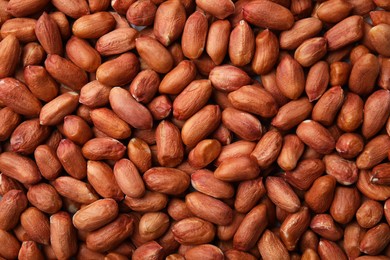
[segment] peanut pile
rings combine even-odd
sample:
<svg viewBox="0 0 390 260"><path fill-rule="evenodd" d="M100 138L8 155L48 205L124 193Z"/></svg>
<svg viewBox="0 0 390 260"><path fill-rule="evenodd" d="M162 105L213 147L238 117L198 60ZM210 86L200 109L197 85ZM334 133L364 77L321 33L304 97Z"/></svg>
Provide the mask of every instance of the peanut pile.
<svg viewBox="0 0 390 260"><path fill-rule="evenodd" d="M230 259L299 260L390 260L390 0L384 0L16 0L0 0L0 259L38 260L42 259L119 260L125 259L210 260Z"/></svg>

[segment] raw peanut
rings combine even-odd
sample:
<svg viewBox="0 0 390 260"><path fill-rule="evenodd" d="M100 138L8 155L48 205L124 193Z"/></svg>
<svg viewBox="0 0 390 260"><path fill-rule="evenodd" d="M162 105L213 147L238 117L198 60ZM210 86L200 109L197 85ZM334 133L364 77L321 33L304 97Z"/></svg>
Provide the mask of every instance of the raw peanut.
<svg viewBox="0 0 390 260"><path fill-rule="evenodd" d="M186 205L191 212L196 216L205 220L213 223L219 225L227 225L231 223L233 218L233 211L228 205L221 201L210 196L197 192L192 192L187 195L185 199ZM203 205L209 205L206 209Z"/></svg>
<svg viewBox="0 0 390 260"><path fill-rule="evenodd" d="M364 106L364 115L363 119L362 132L365 138L369 139L379 132L383 127L386 123L386 121L390 114L390 92L386 90L378 90L371 94L367 99Z"/></svg>
<svg viewBox="0 0 390 260"><path fill-rule="evenodd" d="M338 182L344 185L350 185L356 182L358 178L358 169L355 163L355 162L347 160L342 158L336 154L332 154L330 155L326 155L323 159L323 160L325 164L325 169L327 173L328 174L334 176Z"/></svg>
<svg viewBox="0 0 390 260"><path fill-rule="evenodd" d="M370 53L370 51L366 46L362 45L357 45L359 46L354 47L351 51L349 55L351 62L352 66L353 65L363 56L369 53Z"/></svg>
<svg viewBox="0 0 390 260"><path fill-rule="evenodd" d="M278 40L274 34L267 29L257 35L255 43L256 43L256 50L252 62L252 68L256 74L265 74L269 72L273 67L276 63L279 55L279 44ZM265 86L266 84L263 82Z"/></svg>
<svg viewBox="0 0 390 260"><path fill-rule="evenodd" d="M379 223L383 216L383 208L382 204L376 201L372 200L365 200L360 206L356 213L356 218L357 222L362 228L366 228L369 229L373 227Z"/></svg>
<svg viewBox="0 0 390 260"><path fill-rule="evenodd" d="M196 69L195 64L191 61L183 60L174 68L169 72L165 76L162 80L159 86L159 92L166 94L174 94L172 95L178 94L188 85L195 79L196 73Z"/></svg>
<svg viewBox="0 0 390 260"><path fill-rule="evenodd" d="M260 171L256 161L252 159L248 156L242 156L237 158L234 157L226 159L222 162L214 172L214 176L218 179L224 181L240 181L254 179L259 175Z"/></svg>
<svg viewBox="0 0 390 260"><path fill-rule="evenodd" d="M135 48L135 40L138 35L138 33L135 29L131 28L118 28L102 36L98 39L96 43L95 48L101 55L106 56L110 55L121 54L131 50Z"/></svg>
<svg viewBox="0 0 390 260"><path fill-rule="evenodd" d="M0 170L3 174L16 180L24 184L33 184L38 183L41 179L41 175L35 162L29 158L18 154L13 152L4 152L0 154Z"/></svg>
<svg viewBox="0 0 390 260"><path fill-rule="evenodd" d="M103 137L99 138L94 138L85 143L82 148L82 152L84 157L90 160L118 160L122 158L125 154L126 148L122 143L115 139L107 137Z"/></svg>
<svg viewBox="0 0 390 260"><path fill-rule="evenodd" d="M232 92L228 95L229 100L234 107L241 110L259 115L268 118L273 116L277 113L278 107L275 100L272 95L262 88L252 85L248 85L240 88Z"/></svg>
<svg viewBox="0 0 390 260"><path fill-rule="evenodd" d="M44 144L37 147L34 152L34 157L37 165L43 177L49 180L52 180L58 177L62 169L62 167L61 163L57 157L56 152L49 146Z"/></svg>
<svg viewBox="0 0 390 260"><path fill-rule="evenodd" d="M57 191L60 195L64 197L79 203L90 204L98 199L97 195L95 195L94 191L90 185L86 183L68 176L61 176L50 183Z"/></svg>
<svg viewBox="0 0 390 260"><path fill-rule="evenodd" d="M303 252L302 257L301 259L304 260L318 260L320 259L317 252L312 249L309 248L307 249Z"/></svg>
<svg viewBox="0 0 390 260"><path fill-rule="evenodd" d="M295 22L293 26L288 30L282 31L280 35L280 48L285 49L291 50L295 49L300 45L306 40L311 38L317 35L321 30L323 26L320 20L314 17L310 17L308 18L302 19Z"/></svg>
<svg viewBox="0 0 390 260"><path fill-rule="evenodd" d="M23 47L22 54L22 61L23 67L25 67L31 65L39 65L44 59L45 52L42 46L39 44L35 42L30 42L32 43L28 43Z"/></svg>
<svg viewBox="0 0 390 260"><path fill-rule="evenodd" d="M336 224L331 216L327 214L316 214L312 219L310 224L310 228L316 233L322 237L331 241L336 241L340 239L343 235L343 229L337 224Z"/></svg>
<svg viewBox="0 0 390 260"><path fill-rule="evenodd" d="M244 66L250 63L254 54L255 40L253 32L251 28L243 19L232 31L230 35L229 46L229 56L231 61L233 65L238 66Z"/></svg>
<svg viewBox="0 0 390 260"><path fill-rule="evenodd" d="M338 259L343 260L347 260L347 257L344 252L335 242L324 239L321 239L318 246L318 254L320 257L320 259L323 259L328 260L337 258Z"/></svg>
<svg viewBox="0 0 390 260"><path fill-rule="evenodd" d="M4 40L8 35L13 35L20 41L25 43L32 42L37 40L35 33L36 20L31 18L14 18L8 20L4 22L1 28L1 36Z"/></svg>
<svg viewBox="0 0 390 260"><path fill-rule="evenodd" d="M293 26L294 22L294 18L291 12L286 8L278 4L272 2L256 1L252 1L247 4L243 6L243 16L246 21L259 27L265 27L270 29L279 30L288 30Z"/></svg>
<svg viewBox="0 0 390 260"><path fill-rule="evenodd" d="M214 2L210 2L205 0L196 0L196 4L202 9L208 13L209 13L219 19L224 19L230 15L233 14L235 9L234 4L231 0L219 0Z"/></svg>
<svg viewBox="0 0 390 260"><path fill-rule="evenodd" d="M338 23L326 32L324 36L328 43L328 50L332 51L337 50L359 40L363 37L363 20L361 16L355 15L344 19Z"/></svg>
<svg viewBox="0 0 390 260"><path fill-rule="evenodd" d="M39 125L39 119L28 120L23 122L18 126L16 128L13 132L10 138L10 145L12 150L19 153L24 154L29 154L33 153L37 146L42 143L46 139L47 139L50 133L50 129L46 126Z"/></svg>
<svg viewBox="0 0 390 260"><path fill-rule="evenodd" d="M389 24L390 24L390 17L389 12L381 10L377 11L372 11L369 13L370 17L373 22L373 26L374 24L375 26L382 23Z"/></svg>
<svg viewBox="0 0 390 260"><path fill-rule="evenodd" d="M49 220L45 214L38 209L34 207L30 207L23 212L20 216L21 225L25 230L29 237L34 241L38 243L48 245L50 241L50 227Z"/></svg>
<svg viewBox="0 0 390 260"><path fill-rule="evenodd" d="M22 244L18 255L18 259L22 260L33 259L41 260L45 259L36 242L32 241L24 241Z"/></svg>
<svg viewBox="0 0 390 260"><path fill-rule="evenodd" d="M387 200L390 196L390 187L383 185L379 185L371 183L370 180L369 172L365 170L361 170L360 172L358 181L356 185L360 192L367 197L373 200L378 200L382 201Z"/></svg>
<svg viewBox="0 0 390 260"><path fill-rule="evenodd" d="M351 65L348 63L338 61L340 62L335 62L330 64L330 83L332 86L341 85L339 86L345 85L348 81L351 69Z"/></svg>
<svg viewBox="0 0 390 260"><path fill-rule="evenodd" d="M250 211L266 193L266 191L262 182L263 178L262 177L252 180L244 181L239 184L237 188L236 195L234 203L234 207L237 211L238 212L242 213L246 213Z"/></svg>
<svg viewBox="0 0 390 260"><path fill-rule="evenodd" d="M167 210L168 213L174 220L179 221L186 218L193 217L194 215L188 208L185 202L185 201L176 198L172 198L174 199L170 200Z"/></svg>
<svg viewBox="0 0 390 260"><path fill-rule="evenodd" d="M97 68L96 75L96 79L101 83L110 86L121 86L127 84L133 80L139 70L139 61L136 56L132 53L126 52L115 58L107 61L102 64Z"/></svg>
<svg viewBox="0 0 390 260"><path fill-rule="evenodd" d="M389 178L390 176L390 163L383 163L378 165L373 168L370 174L371 178L371 182L375 184L381 184L388 185L390 182Z"/></svg>
<svg viewBox="0 0 390 260"><path fill-rule="evenodd" d="M316 104L313 108L312 115L312 119L324 125L328 126L332 124L339 110L343 104L344 100L344 94L342 88L337 86L331 88L323 94Z"/></svg>
<svg viewBox="0 0 390 260"><path fill-rule="evenodd" d="M73 0L69 1L59 0L53 0L53 5L59 10L65 14L75 19L76 19L84 15L85 15L89 14L89 10L88 6L87 1L83 0Z"/></svg>
<svg viewBox="0 0 390 260"><path fill-rule="evenodd" d="M38 66L32 66L30 65L24 68L24 78L27 86L33 94L37 98L46 102L49 102L55 98L58 94L58 84L48 73L44 67Z"/></svg>
<svg viewBox="0 0 390 260"><path fill-rule="evenodd" d="M186 218L178 222L172 227L172 231L175 239L181 244L185 244L196 245L203 244L211 242L214 238L215 234L215 228L210 222L197 218L191 217L193 218Z"/></svg>
<svg viewBox="0 0 390 260"><path fill-rule="evenodd" d="M126 14L126 17L128 21L132 24L139 26L147 26L152 24L153 23L157 8L155 4L151 1L149 0L146 0L142 1L138 1L132 4L129 8Z"/></svg>
<svg viewBox="0 0 390 260"><path fill-rule="evenodd" d="M184 153L184 149L183 147L179 129L171 123L164 120L157 126L156 133L157 154L159 165L166 167L174 167L181 163L183 159Z"/></svg>
<svg viewBox="0 0 390 260"><path fill-rule="evenodd" d="M280 108L275 116L272 120L271 124L279 129L284 130L288 130L294 127L299 124L309 116L311 112L313 107L307 98L301 98L299 99L290 101Z"/></svg>
<svg viewBox="0 0 390 260"><path fill-rule="evenodd" d="M216 65L220 65L223 61L228 49L230 32L231 28L231 24L226 20L217 20L210 25L208 32L206 44L206 51L212 60Z"/></svg>
<svg viewBox="0 0 390 260"><path fill-rule="evenodd" d="M223 125L227 127L231 131L244 140L251 141L255 141L260 139L262 135L262 126L260 121L253 115L249 113L230 107L223 110L222 115L222 119Z"/></svg>
<svg viewBox="0 0 390 260"><path fill-rule="evenodd" d="M56 54L49 54L45 61L45 68L54 79L72 89L76 91L80 90L87 82L87 76L84 70L78 67L72 62L68 60L63 58Z"/></svg>
<svg viewBox="0 0 390 260"><path fill-rule="evenodd" d="M132 234L134 227L134 220L130 215L120 214L116 219L109 224L101 228L87 234L86 243L87 247L93 250L98 252L102 252L107 251L114 248L120 244L126 237Z"/></svg>
<svg viewBox="0 0 390 260"><path fill-rule="evenodd" d="M368 38L378 53L384 56L389 56L390 54L389 50L385 47L389 44L390 40L390 25L388 24L383 23L373 27L369 32Z"/></svg>
<svg viewBox="0 0 390 260"><path fill-rule="evenodd" d="M350 222L353 218L360 205L360 195L357 189L353 187L343 187L339 186L341 187L336 187L334 194L333 200L330 209L330 213L334 220L341 224L346 224Z"/></svg>
<svg viewBox="0 0 390 260"><path fill-rule="evenodd" d="M304 206L298 212L288 215L281 225L280 230L280 238L287 249L291 251L295 249L299 240L305 231L308 227L310 223L310 213L308 208Z"/></svg>
<svg viewBox="0 0 390 260"><path fill-rule="evenodd" d="M353 133L345 133L338 138L336 145L336 149L340 156L346 159L351 159L355 157L362 151L364 147L364 143L362 138L360 135Z"/></svg>
<svg viewBox="0 0 390 260"><path fill-rule="evenodd" d="M222 251L222 250L215 246L210 244L204 244L192 248L187 251L184 255L186 260L194 260L199 258L207 260L213 260L211 259L220 260L224 259L224 255Z"/></svg>
<svg viewBox="0 0 390 260"><path fill-rule="evenodd" d="M161 259L163 256L163 249L157 242L153 241L152 241L142 245L135 250L132 256L132 259L135 260L141 260L145 258L157 259Z"/></svg>
<svg viewBox="0 0 390 260"><path fill-rule="evenodd" d="M69 59L75 64L79 67L88 72L92 72L96 71L101 64L101 58L99 54L87 41L74 36L72 36L68 41L66 45L66 53Z"/></svg>
<svg viewBox="0 0 390 260"><path fill-rule="evenodd" d="M282 147L282 143L283 141L281 133L277 130L274 129L265 133L256 146L252 152L250 156L253 160L255 160L262 170L263 169L268 168L271 164L275 162L279 155L280 151Z"/></svg>
<svg viewBox="0 0 390 260"><path fill-rule="evenodd" d="M183 31L185 25L186 19L186 12L184 7L181 1L169 0L171 1L166 1L159 5L155 14L154 20L153 32L157 40L165 46L169 46L178 39Z"/></svg>
<svg viewBox="0 0 390 260"><path fill-rule="evenodd" d="M60 31L62 39L65 40L69 38L70 36L70 29L69 22L66 16L63 12L53 12L48 15L52 18L51 19L55 21Z"/></svg>
<svg viewBox="0 0 390 260"><path fill-rule="evenodd" d="M0 241L2 245L0 249L0 256L5 258L3 259L16 259L21 246L19 241L14 237L14 235L6 231L0 229Z"/></svg>
<svg viewBox="0 0 390 260"><path fill-rule="evenodd" d="M136 49L140 56L150 68L154 70L159 73L167 73L172 69L173 65L173 60L172 56L166 48L161 43L154 39L150 37L144 36L146 37L142 37L136 38L135 43ZM159 55L155 55L155 53L159 53Z"/></svg>
<svg viewBox="0 0 390 260"><path fill-rule="evenodd" d="M41 126L42 125L55 125L61 123L65 116L70 114L77 108L79 95L75 92L71 91L73 92L68 92L61 95L52 100L48 103L43 106L39 116Z"/></svg>
<svg viewBox="0 0 390 260"><path fill-rule="evenodd" d="M211 97L212 89L210 80L195 80L188 85L175 99L173 103L173 116L179 120L186 120L202 108L207 102L207 100Z"/></svg>
<svg viewBox="0 0 390 260"><path fill-rule="evenodd" d="M10 108L15 112L22 115L29 116L37 116L40 112L42 106L40 102L27 88L23 83L13 78L4 78L0 80L0 101L6 106Z"/></svg>
<svg viewBox="0 0 390 260"><path fill-rule="evenodd" d="M348 257L358 257L361 253L359 247L360 242L366 231L355 222L352 222L345 227L344 236L344 249Z"/></svg>
<svg viewBox="0 0 390 260"><path fill-rule="evenodd" d="M44 12L37 21L35 28L35 33L39 42L47 54L53 54L62 55L63 49L62 40L61 36L60 31L55 21L45 12Z"/></svg>
<svg viewBox="0 0 390 260"><path fill-rule="evenodd" d="M231 144L233 137L231 132L227 127L222 124L213 132L212 137L218 141L219 141L221 145L226 145Z"/></svg>
<svg viewBox="0 0 390 260"><path fill-rule="evenodd" d="M387 245L390 241L390 229L389 225L385 223L382 223L368 230L361 240L360 245L359 247L362 252L371 255L376 255L380 253Z"/></svg>
<svg viewBox="0 0 390 260"><path fill-rule="evenodd" d="M0 78L8 77L12 75L15 71L18 64L21 53L21 47L17 38L13 35L9 35L0 41L0 58L2 62L0 66Z"/></svg>
<svg viewBox="0 0 390 260"><path fill-rule="evenodd" d="M303 153L305 148L303 142L295 135L290 134L292 135L286 135L283 140L283 145L277 160L278 165L284 170L286 171L290 171L294 169Z"/></svg>
<svg viewBox="0 0 390 260"><path fill-rule="evenodd" d="M240 251L238 250L230 249L226 251L224 251L225 259L233 260L244 259L251 260L255 260L256 258L251 254Z"/></svg>
<svg viewBox="0 0 390 260"><path fill-rule="evenodd" d="M77 116L73 115L69 115L64 117L64 122L62 126L62 130L64 135L69 139L74 142L80 145L82 145L92 138L92 132L88 124L81 118Z"/></svg>
<svg viewBox="0 0 390 260"><path fill-rule="evenodd" d="M62 211L54 214L50 217L50 241L53 252L57 258L62 259L70 258L72 256L76 254L77 250L77 238L76 231L73 226L71 218L67 212Z"/></svg>
<svg viewBox="0 0 390 260"><path fill-rule="evenodd" d="M218 90L229 92L234 91L238 89L243 86L250 84L251 79L246 72L234 66L230 65L223 65L217 66L211 70L209 77L213 86Z"/></svg>
<svg viewBox="0 0 390 260"><path fill-rule="evenodd" d="M272 176L268 176L265 182L265 186L267 190L267 193L269 197L274 204L290 213L294 213L298 211L300 207L300 201L298 197L287 182L282 179L284 178Z"/></svg>
<svg viewBox="0 0 390 260"><path fill-rule="evenodd" d="M149 190L159 192L170 195L178 195L182 193L189 187L190 181L190 177L184 172L180 170L173 168L158 167L154 167L145 172L143 176L143 179L146 185Z"/></svg>
<svg viewBox="0 0 390 260"><path fill-rule="evenodd" d="M142 139L136 138L132 138L129 142L127 148L127 154L129 158L142 173L146 172L149 168L151 168L152 163L151 158L151 151L147 143L145 143Z"/></svg>
<svg viewBox="0 0 390 260"><path fill-rule="evenodd" d="M387 152L390 146L390 137L387 135L378 135L369 141L365 146L362 153L357 157L356 164L359 169L369 169L378 164L384 159L386 158L386 150Z"/></svg>
<svg viewBox="0 0 390 260"><path fill-rule="evenodd" d="M311 67L307 76L305 87L305 91L308 96L310 102L311 102L320 98L326 90L330 79L329 67L326 61L319 61L316 63Z"/></svg>
<svg viewBox="0 0 390 260"><path fill-rule="evenodd" d="M106 163L97 161L87 161L87 175L88 181L97 193L104 198L112 198L116 200L120 200L123 199L124 195L120 189L116 181L112 170Z"/></svg>
<svg viewBox="0 0 390 260"><path fill-rule="evenodd" d="M329 209L333 200L334 193L336 186L336 179L332 176L326 175L321 177L320 177L314 181L310 189L304 194L305 201L312 210L316 213L323 213ZM321 196L318 195L321 194Z"/></svg>
<svg viewBox="0 0 390 260"><path fill-rule="evenodd" d="M119 14L121 15L125 15L127 10L129 9L130 5L134 3L137 0L112 0L111 3L112 8Z"/></svg>
<svg viewBox="0 0 390 260"><path fill-rule="evenodd" d="M184 55L182 51L181 44L177 42L174 43L168 47L168 50L171 54L173 58L174 62L174 66L177 66L180 62L184 60Z"/></svg>
<svg viewBox="0 0 390 260"><path fill-rule="evenodd" d="M204 50L206 43L206 39L208 30L207 17L202 13L197 11L188 17L183 30L181 43L184 56L190 59L196 59L200 57ZM232 2L229 0L222 0L227 1Z"/></svg>
<svg viewBox="0 0 390 260"><path fill-rule="evenodd" d="M213 161L219 156L221 149L221 145L217 140L213 139L205 139L196 145L190 152L188 156L188 161L190 165L196 168L203 168L210 164Z"/></svg>
<svg viewBox="0 0 390 260"><path fill-rule="evenodd" d="M129 88L132 95L137 102L148 103L152 100L156 93L159 87L160 81L159 75L154 71L152 70L145 70L138 73L138 74L131 83Z"/></svg>
<svg viewBox="0 0 390 260"><path fill-rule="evenodd" d="M116 202L112 199L102 199L94 202L82 208L75 213L73 217L73 224L78 230L87 231L93 231L104 226L109 223L117 217L118 213L118 207Z"/></svg>
<svg viewBox="0 0 390 260"><path fill-rule="evenodd" d="M0 195L3 196L8 192L12 190L23 190L23 185L12 178L11 178L1 173L0 176Z"/></svg>
<svg viewBox="0 0 390 260"><path fill-rule="evenodd" d="M245 251L249 250L251 248L256 245L256 243L267 226L268 225L267 216L267 208L265 204L260 204L252 209L244 218L238 228L233 238L233 247L238 250Z"/></svg>
<svg viewBox="0 0 390 260"><path fill-rule="evenodd" d="M373 89L378 75L380 70L380 65L378 61L377 57L370 53L364 55L360 58L353 64L349 79L349 84L348 82L349 89L359 95L366 95L371 93Z"/></svg>
<svg viewBox="0 0 390 260"><path fill-rule="evenodd" d="M193 147L217 128L221 119L221 112L218 105L207 105L200 110L187 120L185 122L182 128L181 133L182 140L185 145L189 147Z"/></svg>
<svg viewBox="0 0 390 260"><path fill-rule="evenodd" d="M237 158L243 156L249 156L253 150L255 148L256 144L252 142L240 140L241 141L238 141L228 145L222 146L221 151L221 152L218 157L215 161L214 163L217 167L218 166L224 161L230 158Z"/></svg>
<svg viewBox="0 0 390 260"><path fill-rule="evenodd" d="M309 229L304 232L299 243L299 244L301 251L304 251L308 249L311 249L317 252L319 240L317 236L313 231Z"/></svg>
<svg viewBox="0 0 390 260"><path fill-rule="evenodd" d="M114 87L110 92L109 98L112 109L118 116L120 118L125 121L130 125L136 128L143 129L148 129L152 128L153 123L151 114L145 107L137 102L131 95L128 91L122 88L118 87Z"/></svg>
<svg viewBox="0 0 390 260"><path fill-rule="evenodd" d="M57 155L58 159L61 163L67 173L71 176L77 179L82 179L86 177L87 171L87 165L86 161L83 156L81 149L75 143L68 139L62 139L57 149Z"/></svg>
<svg viewBox="0 0 390 260"><path fill-rule="evenodd" d="M103 106L108 104L109 102L109 95L111 88L108 86L103 84L96 80L95 80L88 83L81 88L80 93L79 102L91 108Z"/></svg>
<svg viewBox="0 0 390 260"><path fill-rule="evenodd" d="M290 99L298 99L304 90L305 88L305 78L304 74L303 69L299 63L293 58L287 54L281 60L276 69L276 79L277 85L279 89L283 95Z"/></svg>
<svg viewBox="0 0 390 260"><path fill-rule="evenodd" d="M166 95L160 95L156 97L147 105L147 106L149 110L152 115L154 120L161 120L167 118L170 114L172 110L172 103L168 96Z"/></svg>
<svg viewBox="0 0 390 260"><path fill-rule="evenodd" d="M331 153L335 146L335 141L329 131L320 124L315 121L311 120L307 120L300 123L297 129L296 133L301 140L307 145L312 148L316 151L322 154L327 154Z"/></svg>
<svg viewBox="0 0 390 260"><path fill-rule="evenodd" d="M131 129L129 125L124 121L117 116L113 111L107 108L99 108L91 111L90 114L93 123L95 127L109 136L116 139L124 139L128 138L131 134Z"/></svg>
<svg viewBox="0 0 390 260"><path fill-rule="evenodd" d="M361 98L357 95L352 93L348 93L346 96L344 103L337 118L337 126L344 131L349 132L351 132L355 130L360 126L363 121L363 102Z"/></svg>
<svg viewBox="0 0 390 260"><path fill-rule="evenodd" d="M139 231L140 235L145 242L157 239L163 235L169 227L169 218L167 214L160 212L148 212L143 215L140 220L139 225Z"/></svg>
<svg viewBox="0 0 390 260"><path fill-rule="evenodd" d="M129 160L125 159L121 159L115 163L113 172L115 176L116 181L121 191L125 194L131 197L139 198L143 196L145 192L145 187L141 177L137 169L133 163Z"/></svg>
<svg viewBox="0 0 390 260"><path fill-rule="evenodd" d="M232 222L228 225L224 226L218 226L217 229L217 235L219 239L224 241L232 239L238 228L245 216L244 214L237 213L235 210L233 213L233 218Z"/></svg>
<svg viewBox="0 0 390 260"><path fill-rule="evenodd" d="M258 248L262 257L264 260L269 259L290 259L290 257L286 248L282 242L274 233L267 229L268 230L265 230L260 239L258 243Z"/></svg>
<svg viewBox="0 0 390 260"><path fill-rule="evenodd" d="M25 195L22 191L18 190L11 190L4 194L0 203L0 228L5 231L13 229L18 223L21 213L26 209L28 201Z"/></svg>
<svg viewBox="0 0 390 260"><path fill-rule="evenodd" d="M168 197L162 193L147 191L146 192L143 197L139 198L136 198L128 196L125 197L124 204L130 208L131 209L138 212L153 212L161 210L166 207L166 206L168 202Z"/></svg>
<svg viewBox="0 0 390 260"><path fill-rule="evenodd" d="M308 67L312 65L318 61L326 54L327 44L325 38L321 37L316 37L307 40L302 43L296 50L294 54L294 58L304 67Z"/></svg>
<svg viewBox="0 0 390 260"><path fill-rule="evenodd" d="M34 185L29 188L27 194L28 201L34 206L38 208L40 210L44 212L49 214L53 214L57 212L61 209L62 205L62 201L58 193L57 192L51 185L43 183L39 183L41 184Z"/></svg>
<svg viewBox="0 0 390 260"><path fill-rule="evenodd" d="M77 19L74 23L72 27L72 33L76 36L80 38L87 39L93 39L98 38L109 32L114 28L115 24L115 19L110 13L106 12L97 12L97 13L85 15Z"/></svg>
<svg viewBox="0 0 390 260"><path fill-rule="evenodd" d="M331 0L333 1L328 1L321 4L316 11L316 15L317 15L319 19L327 23L335 23L339 22L348 16L351 11L352 11L353 7L352 5L347 2L349 1Z"/></svg>
<svg viewBox="0 0 390 260"><path fill-rule="evenodd" d="M191 175L191 183L195 190L218 199L227 199L233 197L234 193L234 189L232 185L226 182L219 180L215 178L212 172L207 170L199 170Z"/></svg>

